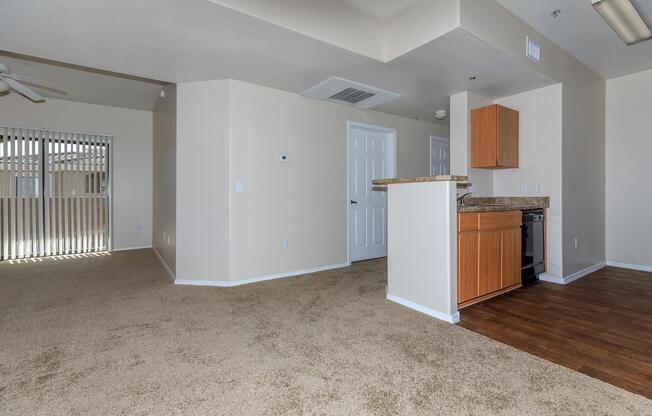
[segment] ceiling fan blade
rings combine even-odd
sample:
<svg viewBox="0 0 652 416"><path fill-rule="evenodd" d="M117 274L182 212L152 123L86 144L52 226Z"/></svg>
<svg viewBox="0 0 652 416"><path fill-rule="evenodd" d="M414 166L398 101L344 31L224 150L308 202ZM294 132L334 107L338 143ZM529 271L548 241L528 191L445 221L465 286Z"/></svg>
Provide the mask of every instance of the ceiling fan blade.
<svg viewBox="0 0 652 416"><path fill-rule="evenodd" d="M56 84L44 81L29 77L12 73L8 76L15 80L24 82L38 86L44 87L61 93L66 94L66 91L60 86Z"/></svg>
<svg viewBox="0 0 652 416"><path fill-rule="evenodd" d="M42 96L28 88L19 82L13 79L5 76L2 80L11 86L11 88L35 102L40 102L45 100Z"/></svg>

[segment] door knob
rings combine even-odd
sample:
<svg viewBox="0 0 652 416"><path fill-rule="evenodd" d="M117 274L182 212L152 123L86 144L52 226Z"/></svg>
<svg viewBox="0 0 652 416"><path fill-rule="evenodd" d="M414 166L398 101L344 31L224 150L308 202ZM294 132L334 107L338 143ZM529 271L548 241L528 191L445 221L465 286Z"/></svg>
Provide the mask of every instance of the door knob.
<svg viewBox="0 0 652 416"><path fill-rule="evenodd" d="M358 204L358 202L357 201L351 200L350 203L350 204L354 205L352 204Z"/></svg>

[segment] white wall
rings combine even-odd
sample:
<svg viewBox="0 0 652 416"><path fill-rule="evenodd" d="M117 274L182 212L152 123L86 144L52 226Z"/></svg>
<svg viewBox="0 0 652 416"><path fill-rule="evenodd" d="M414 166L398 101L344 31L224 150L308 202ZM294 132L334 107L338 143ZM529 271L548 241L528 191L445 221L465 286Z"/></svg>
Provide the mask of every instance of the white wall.
<svg viewBox="0 0 652 416"><path fill-rule="evenodd" d="M493 195L493 174L491 170L483 169L475 169L470 167L470 114L472 110L481 107L492 104L491 100L485 97L466 91L451 96L450 103L450 140L451 174L456 175L468 176L469 180L472 184L472 191L475 196L489 196Z"/></svg>
<svg viewBox="0 0 652 416"><path fill-rule="evenodd" d="M652 86L652 71L645 71L635 74L608 80L606 89L606 222L607 260L652 271L652 239L649 234L652 229L652 218L650 214L652 205L652 188L649 183L652 176L652 134L650 129Z"/></svg>
<svg viewBox="0 0 652 416"><path fill-rule="evenodd" d="M216 281L220 283L292 272L347 263L347 120L362 122L397 129L397 173L401 176L427 175L429 171L429 135L448 137L448 127L392 115L305 98L300 95L232 80L177 84L177 280L182 281ZM278 164L278 155L287 152L291 161L287 164ZM243 182L244 192L236 193L236 182ZM283 248L283 239L290 239L290 248Z"/></svg>
<svg viewBox="0 0 652 416"><path fill-rule="evenodd" d="M0 125L34 128L45 128L54 130L114 135L113 159L113 241L114 249L122 249L151 246L152 240L152 112L58 100L49 98L43 103L34 103L16 94L12 93L0 98Z"/></svg>
<svg viewBox="0 0 652 416"><path fill-rule="evenodd" d="M165 97L161 97L157 102L153 114L153 230L152 245L174 275L176 268L176 159L177 125L176 120L177 114L176 85L164 86Z"/></svg>
<svg viewBox="0 0 652 416"><path fill-rule="evenodd" d="M459 321L457 310L457 268L456 185L452 182L427 182L389 185L388 196L388 236L388 275L387 298L391 300L441 319L454 323Z"/></svg>
<svg viewBox="0 0 652 416"><path fill-rule="evenodd" d="M447 127L401 117L305 98L300 95L237 81L230 81L231 208L230 273L232 280L345 263L347 259L347 164L347 120L362 122L397 129L397 176L429 175L429 135L448 137ZM278 164L277 159L281 152L289 153L290 164ZM243 181L245 193L234 193L234 181ZM281 242L286 238L290 240L290 249L284 249Z"/></svg>
<svg viewBox="0 0 652 416"><path fill-rule="evenodd" d="M493 191L496 196L549 196L551 205L548 210L547 239L547 273L556 277L562 277L562 229L561 225L562 211L562 111L562 84L551 86L495 100L496 103L519 111L519 168L498 170L493 171ZM537 192L535 186L539 183L543 185L543 192ZM524 193L521 189L523 183L529 187Z"/></svg>
<svg viewBox="0 0 652 416"><path fill-rule="evenodd" d="M449 113L450 127L450 174L455 175L468 176L469 158L468 160L469 144L468 133L469 127L468 112L468 92L464 91L450 97L450 109Z"/></svg>
<svg viewBox="0 0 652 416"><path fill-rule="evenodd" d="M562 195L563 251L564 277L600 264L605 261L605 91L605 81L594 74L581 70L568 74L569 81L564 81L562 96L563 119L562 124ZM579 244L575 246L575 238Z"/></svg>
<svg viewBox="0 0 652 416"><path fill-rule="evenodd" d="M229 113L228 105L229 95L229 82L225 80L217 81L182 83L177 85L177 213L176 278L183 279L212 280L228 280L229 270Z"/></svg>

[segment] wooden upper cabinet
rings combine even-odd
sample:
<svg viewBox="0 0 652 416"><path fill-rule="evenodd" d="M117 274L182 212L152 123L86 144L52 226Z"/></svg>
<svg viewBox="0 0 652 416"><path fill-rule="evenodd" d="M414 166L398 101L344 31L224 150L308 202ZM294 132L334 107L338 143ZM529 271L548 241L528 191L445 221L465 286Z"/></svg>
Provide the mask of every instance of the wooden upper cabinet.
<svg viewBox="0 0 652 416"><path fill-rule="evenodd" d="M495 104L471 111L471 168L499 169L504 168L517 168L519 164L519 115L518 111Z"/></svg>

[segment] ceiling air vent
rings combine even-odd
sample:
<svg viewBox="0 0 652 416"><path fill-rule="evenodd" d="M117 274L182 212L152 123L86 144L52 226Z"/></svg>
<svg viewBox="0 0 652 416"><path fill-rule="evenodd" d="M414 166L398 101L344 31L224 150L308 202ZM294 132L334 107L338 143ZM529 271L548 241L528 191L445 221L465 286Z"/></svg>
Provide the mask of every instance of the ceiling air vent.
<svg viewBox="0 0 652 416"><path fill-rule="evenodd" d="M531 59L537 63L541 63L541 47L540 43L536 40L529 36L526 36L526 56Z"/></svg>
<svg viewBox="0 0 652 416"><path fill-rule="evenodd" d="M331 77L326 80L311 88L302 94L307 97L327 100L335 102L348 104L361 108L371 108L391 100L400 96L400 94L395 93L376 88L355 82L338 77Z"/></svg>
<svg viewBox="0 0 652 416"><path fill-rule="evenodd" d="M355 104L368 98L371 98L377 94L353 88L348 88L330 97L330 99L343 101Z"/></svg>

